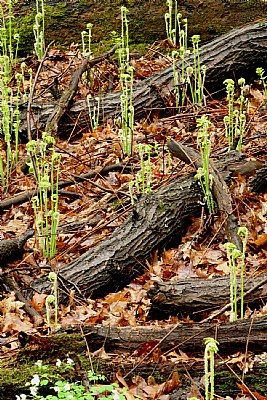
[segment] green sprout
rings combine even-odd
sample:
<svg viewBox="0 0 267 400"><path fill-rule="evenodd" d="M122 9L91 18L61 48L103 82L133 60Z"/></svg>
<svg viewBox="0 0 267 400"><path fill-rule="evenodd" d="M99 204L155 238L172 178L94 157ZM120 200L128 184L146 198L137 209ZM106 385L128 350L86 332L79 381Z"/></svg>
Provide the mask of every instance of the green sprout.
<svg viewBox="0 0 267 400"><path fill-rule="evenodd" d="M214 203L211 189L213 182L213 176L210 174L209 169L210 146L210 142L208 130L211 125L209 120L205 114L199 119L197 119L197 126L199 129L198 137L197 140L202 160L202 168L198 168L197 172L196 177L199 181L204 194L209 213L212 214L214 213Z"/></svg>
<svg viewBox="0 0 267 400"><path fill-rule="evenodd" d="M118 57L120 76L120 81L121 89L122 93L120 98L121 100L121 112L122 116L121 131L121 141L123 153L131 157L133 150L133 134L134 118L133 95L133 74L134 70L132 66L129 65L130 60L129 51L129 41L128 22L127 17L128 11L126 7L122 6L121 9L121 37L116 39L116 43L118 46L117 54L118 52Z"/></svg>
<svg viewBox="0 0 267 400"><path fill-rule="evenodd" d="M40 11L39 8L39 0L36 0L36 7L35 24L33 25L33 29L35 40L34 47L38 60L40 60L43 58L45 50L45 15L44 4L44 0L41 0Z"/></svg>
<svg viewBox="0 0 267 400"><path fill-rule="evenodd" d="M246 100L244 95L245 89L245 79L241 77L238 81L240 88L240 95L237 100L237 104L239 104L239 109L234 109L234 94L235 90L234 81L231 79L227 79L223 82L226 86L228 106L228 115L224 117L224 121L226 136L228 140L228 146L229 150L233 150L235 148L240 151L241 150L243 137L245 131L246 119L246 114L245 108Z"/></svg>
<svg viewBox="0 0 267 400"><path fill-rule="evenodd" d="M50 306L55 303L55 296L53 295L48 295L46 298L46 316L48 329L49 333L50 333L52 329L51 320L51 308Z"/></svg>
<svg viewBox="0 0 267 400"><path fill-rule="evenodd" d="M218 348L219 342L217 341L213 338L204 338L205 348L204 357L205 379L205 400L213 400L214 396L214 354L218 353Z"/></svg>
<svg viewBox="0 0 267 400"><path fill-rule="evenodd" d="M93 99L90 93L87 96L87 101L89 112L90 123L92 132L96 130L98 128L99 122L100 104L100 97L96 97ZM93 102L93 106L92 104Z"/></svg>
<svg viewBox="0 0 267 400"><path fill-rule="evenodd" d="M177 9L177 0L174 0L174 11L173 8L173 1L171 0L166 0L166 4L168 7L168 12L165 13L165 24L166 28L167 38L169 42L172 46L176 47L177 29L178 16Z"/></svg>
<svg viewBox="0 0 267 400"><path fill-rule="evenodd" d="M151 189L152 175L153 175L151 165L151 156L152 146L147 144L139 144L138 146L139 150L139 154L141 166L141 170L140 173L137 173L134 181L129 182L129 189L131 197L132 204L134 204L134 200L133 189L135 187L138 194L143 193L150 193Z"/></svg>
<svg viewBox="0 0 267 400"><path fill-rule="evenodd" d="M13 0L7 0L5 6L0 5L0 91L0 98L1 96L0 109L1 114L0 121L0 134L3 138L5 143L5 153L0 155L0 180L4 189L8 189L11 173L15 165L18 161L18 142L20 118L20 114L19 107L20 103L21 75L16 73L15 77L16 83L16 88L10 88L9 86L12 76L12 68L17 64L17 56L19 41L19 35L14 31L13 24L14 17L13 12L13 5L17 2ZM15 138L15 149L13 144Z"/></svg>
<svg viewBox="0 0 267 400"><path fill-rule="evenodd" d="M86 26L87 30L81 32L82 44L82 54L83 58L86 58L90 60L92 57L91 43L92 41L92 32L93 24L89 22ZM92 83L93 68L90 68L89 71L84 72L82 76L82 80L84 84L91 83Z"/></svg>
<svg viewBox="0 0 267 400"><path fill-rule="evenodd" d="M241 257L242 255L241 251L237 249L235 245L230 242L226 242L224 246L227 252L227 255L230 273L230 302L231 306L230 317L230 322L237 320L237 267L236 262L237 258Z"/></svg>
<svg viewBox="0 0 267 400"><path fill-rule="evenodd" d="M54 146L55 140L52 136L48 135L44 131L41 142L33 140L27 143L27 151L31 158L35 160L35 169L33 166L33 161L30 162L30 172L33 172L39 189L38 194L32 198L32 204L35 216L35 224L40 244L44 257L53 258L56 252L56 238L59 219L58 202L58 186L60 162L61 156L55 151Z"/></svg>
<svg viewBox="0 0 267 400"><path fill-rule="evenodd" d="M201 66L200 59L200 47L199 49L200 36L198 35L193 35L191 39L193 46L193 88L192 99L194 104L201 105L201 104L204 100L204 86L205 80L206 68L205 66Z"/></svg>
<svg viewBox="0 0 267 400"><path fill-rule="evenodd" d="M243 319L244 317L244 289L245 269L245 256L247 243L248 237L248 229L245 227L240 227L238 230L238 235L240 236L242 243L241 265L241 278L240 282L241 288L241 295L240 293L241 298L240 313L240 318Z"/></svg>
<svg viewBox="0 0 267 400"><path fill-rule="evenodd" d="M93 25L92 23L88 23L86 26L87 30L81 32L82 44L82 56L85 58L89 58L89 60L92 56L91 46L92 36L92 31Z"/></svg>
<svg viewBox="0 0 267 400"><path fill-rule="evenodd" d="M265 71L264 69L259 67L259 68L256 69L256 72L257 74L260 78L262 82L264 89L264 95L266 100L267 98L267 85L266 80Z"/></svg>

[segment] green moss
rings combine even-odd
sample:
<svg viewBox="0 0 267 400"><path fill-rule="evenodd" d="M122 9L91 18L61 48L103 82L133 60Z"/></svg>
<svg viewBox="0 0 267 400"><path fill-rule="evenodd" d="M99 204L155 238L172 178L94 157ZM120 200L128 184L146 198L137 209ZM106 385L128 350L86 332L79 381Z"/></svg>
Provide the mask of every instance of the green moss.
<svg viewBox="0 0 267 400"><path fill-rule="evenodd" d="M113 29L120 33L120 6L126 3L122 0L108 0L104 2L91 0L80 0L75 2L59 1L52 7L46 5L46 44L54 40L56 45L67 46L72 42L81 43L81 31L85 29L87 22L94 23L93 34L93 42L97 44L104 41L108 44L108 39ZM189 38L194 34L200 34L202 42L226 32L233 28L258 19L259 15L263 18L267 16L267 7L260 1L254 1L250 4L243 2L237 4L233 2L226 4L217 0L208 0L199 3L194 0L188 0L186 5L179 5L179 12L188 18ZM133 47L137 44L145 45L166 38L164 15L167 9L166 2L161 0L146 1L136 0L128 0L126 5L129 11L129 29L130 43ZM28 6L22 3L16 7L20 9L17 15L29 14L19 19L21 38L21 45L25 53L32 53L34 39L32 31L32 27L34 20L34 11L29 10ZM102 47L104 52L108 49Z"/></svg>
<svg viewBox="0 0 267 400"><path fill-rule="evenodd" d="M237 387L236 384L237 378L230 372L226 371L222 371L220 372L216 372L214 382L215 380L215 392L217 393L224 394L228 395L230 393L234 393Z"/></svg>

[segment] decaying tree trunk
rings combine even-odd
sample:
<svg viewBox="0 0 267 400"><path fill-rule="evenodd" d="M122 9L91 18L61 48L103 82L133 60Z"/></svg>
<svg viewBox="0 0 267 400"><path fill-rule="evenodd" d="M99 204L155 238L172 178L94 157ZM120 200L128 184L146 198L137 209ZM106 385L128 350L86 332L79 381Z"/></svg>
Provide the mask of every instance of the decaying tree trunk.
<svg viewBox="0 0 267 400"><path fill-rule="evenodd" d="M162 247L172 240L176 242L180 241L181 235L193 215L197 216L201 210L202 191L193 175L178 180L150 194L142 195L139 201L134 205L132 213L124 223L112 233L110 237L69 264L61 268L59 275L62 290L66 284L66 288L75 290L77 295L84 297L101 297L109 292L118 290L128 284L139 272L144 270L146 260L154 250ZM44 278L33 282L33 289L44 293L50 285Z"/></svg>
<svg viewBox="0 0 267 400"><path fill-rule="evenodd" d="M148 291L148 295L151 301L150 316L154 319L166 319L171 315L183 314L184 315L190 315L192 319L199 319L202 315L224 306L228 303L230 296L230 283L229 276L210 279L191 278L189 279L181 279L171 282L158 282ZM263 282L262 286L258 287L247 295L244 300L246 304L259 303L266 297L265 293L267 284L267 274L260 275L246 278L245 292L248 292Z"/></svg>
<svg viewBox="0 0 267 400"><path fill-rule="evenodd" d="M149 326L121 327L97 325L92 326L88 325L83 325L82 330L91 351L94 351L104 346L107 352L118 353L124 352L127 353L138 350L142 354L146 354L148 358L157 347L163 352L167 352L176 349L186 349L195 353L203 348L203 339L207 337L212 337L219 341L221 350L227 353L227 350L232 353L236 350L241 351L245 351L247 342L249 351L255 351L260 349L264 352L267 348L267 340L266 336L267 320L267 316L246 320L240 320L230 323L182 323L161 326L153 325ZM49 337L32 336L32 339L37 345L51 350L58 336L60 341L57 346L59 348L65 341L65 335L80 334L80 325L71 325L73 326L62 327L60 332ZM29 342L27 335L23 335L25 343Z"/></svg>
<svg viewBox="0 0 267 400"><path fill-rule="evenodd" d="M236 79L243 77L250 81L255 75L255 71L257 67L264 66L267 60L267 21L247 26L232 31L202 46L201 55L201 63L206 66L206 88L211 92L224 89L223 81L227 78L232 78ZM148 113L151 108L159 107L161 108L166 106L166 97L173 89L173 71L171 66L163 71L152 76L135 85L133 92L133 105L135 109L135 117L139 118ZM77 121L77 128L80 132L88 128L88 106L86 100L79 100L74 103L67 114L61 118L59 126L59 133L63 132L66 133L73 131L73 121ZM105 120L120 115L120 92L105 95L101 97L100 112L100 119ZM33 132L37 127L44 130L48 119L55 108L55 104L48 104L36 103L32 105L33 118L31 122ZM187 65L192 65L194 56L190 55L186 61ZM26 123L21 124L21 132L25 134L27 128ZM26 121L26 110L22 109L21 120ZM181 68L181 63L178 62L177 69Z"/></svg>
<svg viewBox="0 0 267 400"><path fill-rule="evenodd" d="M99 353L89 356L95 371L103 371L108 381L113 381L115 376L119 371L129 384L133 376L140 376L147 380L149 376L153 376L157 384L171 380L174 372L178 375L177 385L173 389L170 399L186 399L193 385L203 394L204 385L200 378L204 373L204 365L203 358L204 346L203 337L211 336L221 340L219 347L219 355L222 356L234 349L239 349L241 353L237 358L237 365L231 363L229 368L219 357L215 357L215 393L224 397L241 392L235 383L241 383L240 376L242 365L246 367L245 348L247 338L249 354L257 349L257 334L263 348L266 348L266 342L263 338L266 327L266 317L251 321L236 321L237 330L235 334L234 323L225 325L232 328L221 332L222 326L214 324L209 331L206 326L201 328L198 324L195 332L193 324L182 324L171 332L173 325L162 329L154 326L150 327L115 328L86 327L82 328L84 335L81 335L80 326L63 329L60 333L48 336L30 335L24 334L20 336L22 346L16 366L12 366L14 376L16 376L16 368L22 368L18 361L27 359L36 360L42 355L42 359L59 358L64 360L67 354L76 361L77 354L82 355L89 348L91 352L104 347L106 353L112 353L112 357L108 354L102 359ZM266 363L254 362L253 369L246 372L244 380L250 390L256 390L264 394L267 388L263 379L267 370ZM6 382L2 377L0 395L5 399L5 393L12 393L17 388L17 380L13 386L8 378ZM76 369L75 381L82 380L83 369ZM119 354L123 362L114 362L114 354ZM234 338L228 346L227 339L233 334ZM179 354L180 349L187 352ZM166 353L173 352L166 358ZM252 334L249 335L250 325ZM20 382L22 389L24 382ZM167 336L170 331L172 336ZM164 393L170 393L167 389ZM86 337L87 346L84 339ZM25 377L29 382L29 377ZM235 371L236 375L231 371Z"/></svg>

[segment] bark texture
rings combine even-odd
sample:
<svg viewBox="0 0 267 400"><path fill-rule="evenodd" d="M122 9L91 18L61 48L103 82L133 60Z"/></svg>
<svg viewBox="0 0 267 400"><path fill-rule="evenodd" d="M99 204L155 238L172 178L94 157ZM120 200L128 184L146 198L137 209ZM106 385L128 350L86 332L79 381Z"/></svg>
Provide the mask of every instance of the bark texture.
<svg viewBox="0 0 267 400"><path fill-rule="evenodd" d="M62 288L66 287L76 290L76 294L86 298L90 296L101 297L110 292L119 290L127 284L144 269L146 260L154 250L166 245L169 241L179 242L183 231L190 221L191 217L199 214L201 209L202 191L193 176L187 177L161 188L156 192L141 196L140 200L135 205L131 214L121 227L117 228L110 237L69 264L61 268L59 276ZM50 285L44 278L33 282L33 288L41 292L47 291Z"/></svg>
<svg viewBox="0 0 267 400"><path fill-rule="evenodd" d="M86 336L89 347L95 349L105 345L106 350L114 352L129 351L133 351L137 349L141 349L144 344L151 343L151 350L160 347L161 351L169 351L172 349L185 349L196 352L199 349L203 349L203 339L207 337L212 337L219 341L220 345L220 350L227 352L227 348L231 354L236 350L245 351L247 341L249 351L254 351L258 349L265 351L267 347L266 331L267 325L267 316L246 320L238 320L234 322L225 324L215 323L196 323L192 324L180 323L176 325L152 326L123 327L93 326L83 326L83 331ZM72 333L79 330L78 326L63 329L67 333Z"/></svg>
<svg viewBox="0 0 267 400"><path fill-rule="evenodd" d="M194 278L169 282L155 283L153 287L148 291L148 295L151 301L151 307L150 312L151 318L162 319L166 319L170 315L174 315L181 313L184 315L190 314L193 319L200 318L203 314L208 313L215 309L223 307L230 300L230 295L229 276L206 279ZM263 293L266 291L267 284L265 283L254 291L248 294L245 298L245 303L250 304L261 301L267 296ZM245 292L250 290L258 284L266 280L267 274L262 274L252 278L246 278Z"/></svg>

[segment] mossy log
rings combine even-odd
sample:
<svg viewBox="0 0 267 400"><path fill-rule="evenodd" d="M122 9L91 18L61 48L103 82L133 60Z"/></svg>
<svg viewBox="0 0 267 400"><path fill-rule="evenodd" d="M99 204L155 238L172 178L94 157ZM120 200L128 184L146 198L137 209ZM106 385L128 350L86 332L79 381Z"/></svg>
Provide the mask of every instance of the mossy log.
<svg viewBox="0 0 267 400"><path fill-rule="evenodd" d="M201 64L206 66L206 87L209 92L221 91L224 87L223 83L224 79L229 78L237 79L243 77L249 82L256 76L255 71L257 67L264 67L267 61L267 21L259 23L232 30L232 31L202 46L201 51ZM135 84L133 91L133 105L135 109L135 119L140 118L149 114L153 108L164 108L168 105L166 98L173 90L173 71L172 66L142 81ZM75 129L81 132L88 129L89 124L87 99L83 99L75 102L61 119L59 126L59 133L67 134L73 131L74 125L73 121L78 122ZM105 120L109 118L114 118L120 115L120 92L109 93L101 97L100 112L100 120ZM33 132L37 127L44 130L48 119L55 108L55 104L46 104L35 102L32 106L32 117L31 122ZM20 128L21 133L25 135L27 131L26 116L26 110L22 105L21 113L22 124ZM186 65L193 65L193 54L186 59ZM177 62L177 70L181 69L181 62Z"/></svg>
<svg viewBox="0 0 267 400"><path fill-rule="evenodd" d="M101 335L100 346L104 345L108 356L111 350L113 356L102 359L97 355L91 355L89 360L87 352L88 348L78 326L77 333L71 333L71 330L54 335L40 337L39 335L22 338L27 339L21 347L15 363L8 360L2 362L2 367L0 373L0 399L13 398L25 391L25 383L30 381L35 371L33 367L35 361L42 359L44 364L50 364L49 371L53 371L53 366L57 358L65 360L67 355L75 360L78 354L80 368L71 369L68 373L69 378L75 381L82 381L84 377L83 372L91 369L93 364L94 371L105 375L108 382L113 382L118 371L125 378L126 382L131 383L131 379L135 376L140 376L147 381L150 376L154 378L158 385L172 379L173 372L178 374L178 385L172 392L170 399L186 399L192 385L202 393L204 388L201 379L204 373L204 363L203 359L204 343L199 340L201 347L197 346L193 352L187 351L179 358L179 347L176 351L177 359L174 352L165 360L163 345L155 349L156 342L147 342L154 327L144 329L140 339L146 340L142 343L140 342L134 353L128 351L131 335L127 335L127 339L117 351L115 339L111 345L109 328L107 326ZM237 383L241 383L241 370L236 366L231 364L232 371L230 371L226 363L222 363L220 358L215 357L215 394L223 397L240 393ZM267 365L256 361L253 365L253 370L246 373L243 381L252 391L256 390L261 394L266 394L266 377ZM97 348L94 341L98 336L85 329L87 332L86 337L90 351ZM174 344L183 339L177 335L182 331L178 329L172 337L173 343L169 342L169 349L172 350ZM219 354L223 358L226 353L220 345ZM239 360L239 365L246 359L240 355ZM104 333L107 334L108 344L106 347ZM143 337L149 330L149 337ZM114 356L119 353L118 361ZM111 328L111 335L115 336L112 328ZM125 339L125 333L119 340ZM162 335L167 332L163 328ZM188 379L188 373L193 380ZM120 332L117 328L117 337Z"/></svg>

